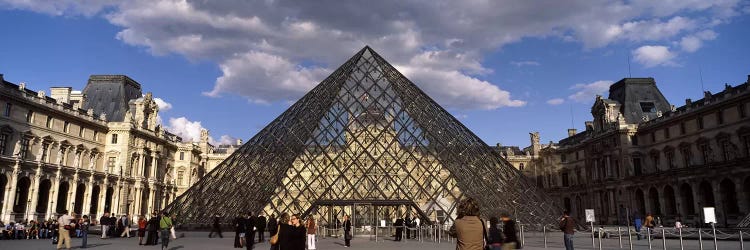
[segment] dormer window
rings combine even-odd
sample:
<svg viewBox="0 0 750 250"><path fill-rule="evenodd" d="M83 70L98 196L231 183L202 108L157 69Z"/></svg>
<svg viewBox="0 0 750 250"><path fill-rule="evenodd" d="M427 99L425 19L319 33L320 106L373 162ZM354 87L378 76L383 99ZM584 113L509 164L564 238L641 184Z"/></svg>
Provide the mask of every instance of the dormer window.
<svg viewBox="0 0 750 250"><path fill-rule="evenodd" d="M657 111L655 106L654 102L640 102L640 106L642 110L642 112L647 113L654 113Z"/></svg>

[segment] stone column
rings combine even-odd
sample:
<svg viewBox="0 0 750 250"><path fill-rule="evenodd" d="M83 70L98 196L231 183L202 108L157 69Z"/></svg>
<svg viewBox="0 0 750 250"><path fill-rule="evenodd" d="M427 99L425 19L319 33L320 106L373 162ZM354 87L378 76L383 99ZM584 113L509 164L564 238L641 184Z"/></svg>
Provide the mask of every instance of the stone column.
<svg viewBox="0 0 750 250"><path fill-rule="evenodd" d="M75 207L75 198L77 191L79 173L78 175L78 170L77 168L74 174L73 179L73 180L70 186L69 191L67 202L68 202L67 206L68 208L66 209L70 212L73 212Z"/></svg>
<svg viewBox="0 0 750 250"><path fill-rule="evenodd" d="M711 185L713 190L713 194L714 198L716 218L717 222L717 226L720 225L724 225L724 226L725 227L729 226L724 224L727 214L726 216L726 210L724 205L723 196L720 190L720 183L718 180L714 180L710 183Z"/></svg>
<svg viewBox="0 0 750 250"><path fill-rule="evenodd" d="M51 181L51 188L50 197L48 203L46 215L48 219L54 217L52 216L55 211L55 205L54 205L57 199L57 195L59 191L59 187L61 180L61 170L58 168L54 178Z"/></svg>
<svg viewBox="0 0 750 250"><path fill-rule="evenodd" d="M8 194L6 200L3 204L4 204L3 215L3 221L11 221L11 213L13 212L13 208L17 186L17 183L20 178L19 177L20 167L17 159L15 164L10 180L9 178L10 188L5 192Z"/></svg>
<svg viewBox="0 0 750 250"><path fill-rule="evenodd" d="M84 195L84 202L82 210L82 214L85 215L89 215L90 213L90 208L92 200L92 199L96 197L92 197L93 188L94 182L94 177L93 172L90 177L86 186L86 191Z"/></svg>
<svg viewBox="0 0 750 250"><path fill-rule="evenodd" d="M133 211L130 212L136 214L140 215L142 211L141 207L142 193L142 189L141 184L140 182L136 182L135 187L135 191L133 205L132 204Z"/></svg>
<svg viewBox="0 0 750 250"><path fill-rule="evenodd" d="M158 155L156 152L152 152L151 157L151 166L149 169L150 172L149 177L151 179L155 179L157 178L156 175L158 167Z"/></svg>
<svg viewBox="0 0 750 250"><path fill-rule="evenodd" d="M28 204L27 208L27 212L25 218L31 218L35 220L36 220L37 215L36 208L38 204L38 198L40 182L42 172L41 163L37 168L33 181L32 186L33 184L32 189L30 189L29 194L31 198L31 204Z"/></svg>
<svg viewBox="0 0 750 250"><path fill-rule="evenodd" d="M154 210L154 206L155 192L156 194L155 189L157 188L153 183L149 183L149 189L150 193L149 195L148 204L145 206L148 208L147 212L150 213Z"/></svg>
<svg viewBox="0 0 750 250"><path fill-rule="evenodd" d="M106 196L109 182L108 179L108 174L105 174L104 183L100 189L99 207L97 210L98 213L97 218L104 214L105 205L106 201Z"/></svg>
<svg viewBox="0 0 750 250"><path fill-rule="evenodd" d="M112 207L111 208L113 213L120 214L120 197L122 194L122 189L121 191L122 185L122 178L118 176L118 182L117 180L115 188L113 191Z"/></svg>
<svg viewBox="0 0 750 250"><path fill-rule="evenodd" d="M145 173L144 170L146 162L145 161L145 154L141 152L141 153L138 154L138 166L136 170L136 176L141 178L144 177Z"/></svg>

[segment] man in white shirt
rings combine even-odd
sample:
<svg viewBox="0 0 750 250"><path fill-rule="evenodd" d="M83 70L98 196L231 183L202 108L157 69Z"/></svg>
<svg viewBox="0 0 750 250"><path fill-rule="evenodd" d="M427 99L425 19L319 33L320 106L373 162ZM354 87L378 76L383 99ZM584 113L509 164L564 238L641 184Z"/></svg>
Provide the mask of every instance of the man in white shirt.
<svg viewBox="0 0 750 250"><path fill-rule="evenodd" d="M59 238L57 246L57 249L61 249L64 240L67 249L71 249L71 245L70 230L74 230L75 228L70 226L71 222L74 218L75 213L72 213L73 216L69 215L67 210L65 210L58 220L59 228ZM68 229L65 228L67 225Z"/></svg>

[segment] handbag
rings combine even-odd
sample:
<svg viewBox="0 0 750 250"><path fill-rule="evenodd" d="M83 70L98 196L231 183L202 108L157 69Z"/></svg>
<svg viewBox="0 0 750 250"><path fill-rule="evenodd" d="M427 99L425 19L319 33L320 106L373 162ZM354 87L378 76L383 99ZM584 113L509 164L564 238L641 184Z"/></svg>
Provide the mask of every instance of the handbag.
<svg viewBox="0 0 750 250"><path fill-rule="evenodd" d="M351 240L352 238L352 234L350 233L345 233L344 238L345 236L345 240Z"/></svg>
<svg viewBox="0 0 750 250"><path fill-rule="evenodd" d="M71 230L74 228L70 225L65 225L62 227L66 230Z"/></svg>
<svg viewBox="0 0 750 250"><path fill-rule="evenodd" d="M278 242L278 236L280 232L280 224L277 228L277 230L276 234L271 237L270 242L271 245L276 245Z"/></svg>

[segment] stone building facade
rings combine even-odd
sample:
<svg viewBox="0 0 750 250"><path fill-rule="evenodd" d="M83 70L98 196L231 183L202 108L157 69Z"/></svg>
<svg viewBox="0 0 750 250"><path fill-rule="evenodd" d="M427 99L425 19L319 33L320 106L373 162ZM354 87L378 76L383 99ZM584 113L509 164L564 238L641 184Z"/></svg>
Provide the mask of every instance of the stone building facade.
<svg viewBox="0 0 750 250"><path fill-rule="evenodd" d="M44 91L34 91L27 89L24 83L16 84L6 81L0 76L0 165L0 218L3 222L50 218L65 210L91 215L97 218L107 211L117 214L144 215L164 207L179 193L176 177L189 167L194 168L201 160L201 148L191 142L186 143L179 137L163 129L157 121L158 107L151 93L142 94L141 84L123 75L92 75L83 91L73 91L70 87L52 88L48 97Z"/></svg>
<svg viewBox="0 0 750 250"><path fill-rule="evenodd" d="M558 148L543 150L540 159L549 158L546 162L533 162L532 167L549 174L529 176L556 198L559 205L584 222L584 209L595 209L598 224L625 224L628 219L650 213L659 218L662 224L671 226L677 218L692 226L701 225L703 207L715 207L718 226L733 227L750 212L750 110L750 76L748 81L737 86L728 85L719 93L704 92L704 99L694 101L687 99L684 106L676 107L668 102L657 87L653 78L627 78L611 85L608 99L598 96L591 110L593 121L586 122L586 130L579 133L569 129L569 136L559 142Z"/></svg>

